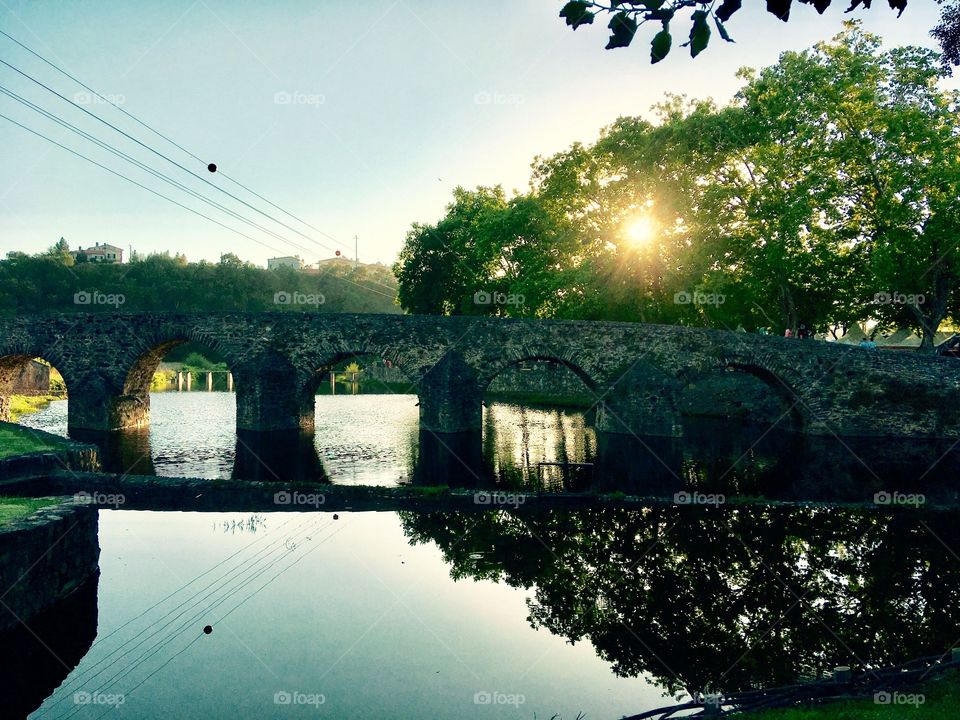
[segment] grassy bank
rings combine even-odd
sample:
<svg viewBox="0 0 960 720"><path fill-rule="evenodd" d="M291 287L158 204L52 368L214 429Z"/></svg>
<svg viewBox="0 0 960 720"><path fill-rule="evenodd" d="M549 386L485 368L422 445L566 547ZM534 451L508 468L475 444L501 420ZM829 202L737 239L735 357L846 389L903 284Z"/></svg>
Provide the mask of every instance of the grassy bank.
<svg viewBox="0 0 960 720"><path fill-rule="evenodd" d="M32 396L14 395L10 399L10 413L12 421L17 421L21 416L35 412L44 408L53 400L63 399L59 396L55 395Z"/></svg>
<svg viewBox="0 0 960 720"><path fill-rule="evenodd" d="M951 672L938 679L911 690L899 693L897 697L889 696L891 702L883 705L872 697L849 701L825 704L813 707L772 710L738 716L748 720L906 720L913 718L920 720L952 720L957 718L960 705L960 672ZM922 705L902 702L910 697L923 699Z"/></svg>
<svg viewBox="0 0 960 720"><path fill-rule="evenodd" d="M40 508L56 504L59 500L50 497L42 498L31 498L9 497L0 496L0 527L11 522L31 514Z"/></svg>
<svg viewBox="0 0 960 720"><path fill-rule="evenodd" d="M40 434L31 432L24 428L3 424L0 428L0 459L35 452L42 452L62 449L63 445L53 440L48 439Z"/></svg>

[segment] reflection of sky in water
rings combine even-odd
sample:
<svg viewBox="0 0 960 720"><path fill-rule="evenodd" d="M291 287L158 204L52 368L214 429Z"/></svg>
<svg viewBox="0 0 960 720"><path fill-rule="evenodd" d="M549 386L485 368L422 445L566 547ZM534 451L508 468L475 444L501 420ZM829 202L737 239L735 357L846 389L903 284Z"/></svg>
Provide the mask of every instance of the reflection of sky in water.
<svg viewBox="0 0 960 720"><path fill-rule="evenodd" d="M331 480L343 484L394 485L410 477L417 451L419 416L416 396L395 394L371 395L317 395L315 415L315 447ZM150 452L157 475L210 478L230 478L236 450L235 421L235 395L227 392L155 392L151 397L151 424L149 430L149 451L142 439L131 441L136 454ZM496 451L493 465L499 475L512 475L522 470L525 477L536 477L538 462L582 462L593 455L596 444L594 429L586 427L582 414L574 411L535 409L510 404L492 403L484 411L485 444ZM67 401L55 401L39 412L21 418L22 424L66 436L67 429Z"/></svg>
<svg viewBox="0 0 960 720"><path fill-rule="evenodd" d="M121 715L149 720L176 716L230 720L239 717L272 717L403 718L574 718L581 711L591 718L620 717L665 703L662 693L644 679L616 678L588 641L570 645L564 638L529 626L526 599L532 591L487 581L455 580L435 543L410 546L395 512L342 513L336 522L329 513L262 514L250 530L246 514L101 511L100 518L99 628L97 642L35 718L55 717L76 711L78 720L98 717L106 708L74 705L73 693L94 690L116 673L108 692L126 694ZM282 691L324 694L323 706L276 710L274 695ZM484 692L522 694L525 702L519 706L475 704L474 695ZM95 679L90 670L131 638L137 638L104 662L119 661ZM195 643L140 687L135 686L199 635ZM182 612L182 616L165 631L133 650L138 643ZM150 647L156 652L138 667L135 660ZM162 599L195 578L196 582L178 595ZM208 622L215 629L209 637L199 632ZM190 597L192 604L173 610ZM262 567L269 571L252 580Z"/></svg>

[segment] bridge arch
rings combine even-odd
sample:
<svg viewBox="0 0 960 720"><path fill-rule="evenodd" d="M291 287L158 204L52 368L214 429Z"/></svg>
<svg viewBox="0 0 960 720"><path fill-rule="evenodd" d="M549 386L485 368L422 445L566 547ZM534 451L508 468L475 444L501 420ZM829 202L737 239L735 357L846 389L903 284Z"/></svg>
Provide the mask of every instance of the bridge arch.
<svg viewBox="0 0 960 720"><path fill-rule="evenodd" d="M371 377L378 374L384 377L397 377L396 381L408 385L408 393L415 393L419 382L405 366L396 348L384 345L360 343L356 344L339 344L323 347L303 357L295 358L297 379L297 394L301 429L312 430L315 425L315 413L316 397L323 383L330 381L330 374L342 368L346 363L355 362L362 366L373 360L373 364L363 370ZM394 381L385 378L384 383Z"/></svg>
<svg viewBox="0 0 960 720"><path fill-rule="evenodd" d="M681 376L689 384L696 385L697 379L713 373L730 372L741 373L759 381L780 404L782 409L773 416L761 419L785 430L805 431L816 421L820 400L813 392L818 378L806 378L797 368L790 365L787 358L774 358L768 353L739 352L718 355L706 368L686 369Z"/></svg>
<svg viewBox="0 0 960 720"><path fill-rule="evenodd" d="M555 352L545 348L527 348L510 354L479 378L478 389L483 401L483 425L481 435L484 469L492 474L496 483L506 487L526 487L575 488L589 473L588 467L596 460L597 442L595 422L597 406L600 402L595 379L573 354Z"/></svg>
<svg viewBox="0 0 960 720"><path fill-rule="evenodd" d="M213 356L224 358L231 374L231 381L236 380L238 372L242 375L241 364L235 354L215 337L189 327L165 326L143 334L139 337L136 345L125 352L118 362L122 375L121 388L115 401L111 429L147 427L150 423L150 396L155 375L165 357L174 349L189 343L210 351Z"/></svg>
<svg viewBox="0 0 960 720"><path fill-rule="evenodd" d="M23 346L0 348L0 420L8 421L12 420L11 409L11 396L18 390L22 390L26 394L36 394L45 389L44 394L50 394L50 387L29 389L18 386L23 382L29 380L31 365L36 359L49 366L51 372L56 372L63 380L65 387L75 386L76 382L71 373L60 368L66 366L64 358L56 353L34 352Z"/></svg>
<svg viewBox="0 0 960 720"><path fill-rule="evenodd" d="M552 363L562 366L574 374L592 394L597 394L598 384L592 373L588 370L589 364L572 351L559 351L555 349L541 346L525 346L521 348L511 348L504 351L502 358L499 362L492 362L485 366L482 371L477 373L479 388L481 393L486 391L494 380L504 372L528 362Z"/></svg>

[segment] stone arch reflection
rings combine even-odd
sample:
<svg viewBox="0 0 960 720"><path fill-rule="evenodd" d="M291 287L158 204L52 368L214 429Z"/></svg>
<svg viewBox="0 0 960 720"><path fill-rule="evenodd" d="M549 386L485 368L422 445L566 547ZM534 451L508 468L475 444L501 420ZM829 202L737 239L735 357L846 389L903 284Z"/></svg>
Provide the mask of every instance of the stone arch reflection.
<svg viewBox="0 0 960 720"><path fill-rule="evenodd" d="M483 379L483 405L482 448L485 471L497 487L536 490L580 490L586 488L592 478L597 449L596 412L597 398L595 384L585 371L570 360L550 354L536 353L514 359Z"/></svg>

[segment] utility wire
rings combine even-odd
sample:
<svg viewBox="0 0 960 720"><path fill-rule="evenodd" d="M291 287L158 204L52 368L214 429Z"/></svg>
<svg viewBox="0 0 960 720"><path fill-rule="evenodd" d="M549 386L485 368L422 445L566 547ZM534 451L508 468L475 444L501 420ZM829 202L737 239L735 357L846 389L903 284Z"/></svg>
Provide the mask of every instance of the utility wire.
<svg viewBox="0 0 960 720"><path fill-rule="evenodd" d="M88 162L93 164L151 193L240 236L277 253L281 253L285 251L262 241L248 234L219 221L147 186L105 165L5 115L0 114L0 117ZM389 295L366 285L361 284L344 277L333 275L329 276L392 300L396 299L394 295ZM248 224L253 224L256 228L260 226L228 210L226 210ZM148 172L155 175L160 174L147 168ZM142 166L138 161L130 160L136 164ZM211 200L209 204L218 205ZM60 124L70 125L64 121ZM278 236L281 240L285 240L282 236ZM97 144L104 145L97 140ZM120 150L115 152L117 153L122 154ZM86 134L79 130L80 134ZM195 195L192 191L186 190ZM171 181L176 185L176 181Z"/></svg>
<svg viewBox="0 0 960 720"><path fill-rule="evenodd" d="M46 84L4 60L0 58L0 63L6 66L32 82L63 100L101 123L105 125L181 170L265 217L328 250L334 250L331 247L319 242L297 229L282 221L211 182L204 177L195 173L173 159L143 142L120 128L83 107Z"/></svg>
<svg viewBox="0 0 960 720"><path fill-rule="evenodd" d="M78 104L51 87L8 62L0 58L1 63L96 120L211 187L316 245L327 250L334 250L330 246L322 243L211 182L204 177L193 172L176 161ZM0 33L45 63L129 117L136 122L200 162L204 162L201 158L167 136L141 120L72 75L1 29ZM298 221L343 246L347 247L343 242L305 221L235 180L224 175L230 181ZM372 279L367 281L394 293L396 289ZM312 251L272 233L272 234L308 254ZM243 220L248 224L254 224L250 221Z"/></svg>
<svg viewBox="0 0 960 720"><path fill-rule="evenodd" d="M248 219L228 207L214 201L165 174L155 170L124 152L117 149L105 142L4 87L0 84L0 93L5 94L15 100L106 150L138 167L152 175L247 224L260 230L288 244L297 249L309 252L306 248L291 241L274 231Z"/></svg>
<svg viewBox="0 0 960 720"><path fill-rule="evenodd" d="M132 672L147 661L168 644L175 635L224 603L233 595L282 560L284 556L270 558L278 550L282 550L295 534L309 540L309 534L318 529L325 518L307 520L285 537L278 538L271 545L281 545L258 559L254 559L262 550L185 600L117 648L73 681L75 690L86 683L100 683L95 692L100 692L109 687L116 687ZM96 680L119 662L145 646L144 650L133 660L129 660L107 680ZM131 642L138 639L151 628L168 618L164 624L105 665L102 664ZM70 690L66 689L58 702L47 708L50 713L57 704L69 698ZM65 714L57 717L72 717L80 708L65 709ZM185 617L188 619L172 629L167 630ZM230 577L225 583L218 583L223 577ZM222 591L222 595L218 600L217 593ZM93 672L98 666L102 666L100 670ZM158 635L162 635L159 639L153 641ZM287 554L293 551L287 548Z"/></svg>
<svg viewBox="0 0 960 720"><path fill-rule="evenodd" d="M1 34L31 54L103 101L109 104L135 122L180 150L206 167L207 162L185 147L126 110L47 58L32 49L0 28ZM348 248L347 244L290 212L226 174L222 170L218 170L219 175L279 210L288 216L344 247Z"/></svg>

